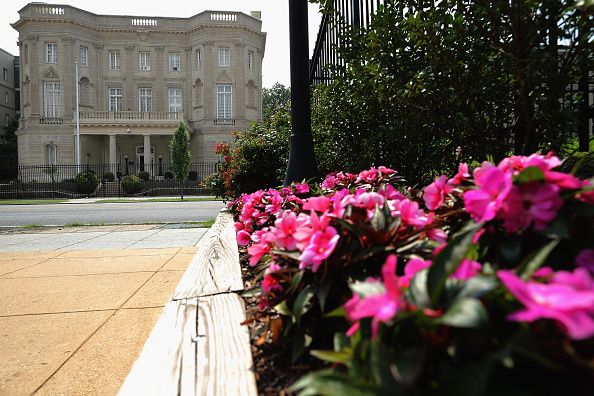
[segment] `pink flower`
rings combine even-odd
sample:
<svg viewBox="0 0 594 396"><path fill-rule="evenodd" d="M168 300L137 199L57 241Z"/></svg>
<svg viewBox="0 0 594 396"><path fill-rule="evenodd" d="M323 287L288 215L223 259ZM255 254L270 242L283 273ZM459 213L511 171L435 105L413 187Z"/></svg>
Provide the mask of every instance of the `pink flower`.
<svg viewBox="0 0 594 396"><path fill-rule="evenodd" d="M438 178L432 183L425 187L423 197L426 205L429 210L434 210L443 204L446 196L450 191L451 193L452 187L448 183L446 177L442 175Z"/></svg>
<svg viewBox="0 0 594 396"><path fill-rule="evenodd" d="M237 241L239 246L244 246L248 244L251 240L251 235L247 232L243 230L242 230L237 233Z"/></svg>
<svg viewBox="0 0 594 396"><path fill-rule="evenodd" d="M383 293L362 297L355 295L345 304L345 308L348 318L356 323L348 330L347 335L349 336L355 333L359 326L359 321L364 318L372 317L372 337L376 336L381 322L386 322L392 319L400 309L406 305L398 285L398 278L395 273L396 271L397 259L395 255L389 255L382 269L382 276L385 288Z"/></svg>
<svg viewBox="0 0 594 396"><path fill-rule="evenodd" d="M323 196L313 197L307 199L303 205L303 209L315 211L324 212L329 209L330 203L330 198Z"/></svg>
<svg viewBox="0 0 594 396"><path fill-rule="evenodd" d="M303 217L299 223L296 214L291 211L284 211L279 214L279 216L275 222L275 227L272 231L275 237L275 241L274 242L276 246L290 251L296 249L297 243L296 239L294 238L294 234L301 223L303 223Z"/></svg>
<svg viewBox="0 0 594 396"><path fill-rule="evenodd" d="M256 230L252 236L252 239L255 243L248 247L248 254L250 255L249 264L250 266L254 266L260 261L261 257L268 253L271 249L271 245L275 238L273 234L269 232L267 228L265 228L257 231Z"/></svg>
<svg viewBox="0 0 594 396"><path fill-rule="evenodd" d="M306 268L311 266L313 272L317 272L317 271L323 260L324 260L330 256L334 250L339 240L339 236L335 228L328 226L322 231L316 231L312 236L308 245L299 257L300 263L300 268Z"/></svg>
<svg viewBox="0 0 594 396"><path fill-rule="evenodd" d="M397 173L397 171L393 169L385 167L386 166L379 166L378 169L383 175L389 175Z"/></svg>
<svg viewBox="0 0 594 396"><path fill-rule="evenodd" d="M497 275L508 290L524 305L523 309L508 316L509 320L525 322L532 322L539 319L550 319L556 321L570 338L577 340L587 339L594 336L594 291L592 287L592 280L587 271L577 268L569 277L567 273L558 275L554 274L552 283L546 284L535 282L524 282L511 271L498 271ZM583 289L583 285L589 285L589 289Z"/></svg>
<svg viewBox="0 0 594 396"><path fill-rule="evenodd" d="M477 275L482 269L481 264L473 260L464 259L455 271L450 276L451 279L467 280Z"/></svg>
<svg viewBox="0 0 594 396"><path fill-rule="evenodd" d="M416 257L409 260L404 268L404 275L398 278L397 283L400 288L408 288L412 279L417 273L423 269L431 267L432 262L429 260L424 260L420 258Z"/></svg>
<svg viewBox="0 0 594 396"><path fill-rule="evenodd" d="M308 184L306 183L296 183L295 186L295 191L298 193L308 193L310 190L310 188Z"/></svg>
<svg viewBox="0 0 594 396"><path fill-rule="evenodd" d="M420 209L418 203L407 199L406 199L400 202L399 212L398 211L391 213L394 215L400 214L401 219L403 224L407 226L412 226L419 229L425 226L431 222L430 218Z"/></svg>
<svg viewBox="0 0 594 396"><path fill-rule="evenodd" d="M511 174L506 173L498 168L492 167L478 172L475 169L475 181L479 189L464 192L464 201L466 210L472 217L475 221L479 222L492 220L496 216L498 211L502 206L512 186L512 179Z"/></svg>
<svg viewBox="0 0 594 396"><path fill-rule="evenodd" d="M369 170L365 170L360 172L357 178L357 182L358 181L372 182L376 180L379 175L378 171L375 167L371 167Z"/></svg>
<svg viewBox="0 0 594 396"><path fill-rule="evenodd" d="M437 242L442 243L447 241L447 236L446 232L439 228L432 228L428 230L427 229L427 234L430 239Z"/></svg>
<svg viewBox="0 0 594 396"><path fill-rule="evenodd" d="M457 185L461 184L461 182L469 179L470 177L467 164L465 163L460 163L458 168L458 172L454 177L449 180L448 181L449 184L453 185Z"/></svg>
<svg viewBox="0 0 594 396"><path fill-rule="evenodd" d="M267 294L271 294L276 292L280 293L280 292L284 291L284 288L279 282L276 278L269 274L267 274L264 278L261 285L262 291Z"/></svg>
<svg viewBox="0 0 594 396"><path fill-rule="evenodd" d="M586 268L590 273L594 273L594 249L584 249L577 255L576 259L576 263L579 267Z"/></svg>
<svg viewBox="0 0 594 396"><path fill-rule="evenodd" d="M558 210L563 206L563 201L559 195L559 189L556 185L542 184L535 182L521 184L520 186L513 186L505 202L501 213L506 231L511 232L515 232L526 228L534 222L535 229L543 229L552 221L556 218Z"/></svg>

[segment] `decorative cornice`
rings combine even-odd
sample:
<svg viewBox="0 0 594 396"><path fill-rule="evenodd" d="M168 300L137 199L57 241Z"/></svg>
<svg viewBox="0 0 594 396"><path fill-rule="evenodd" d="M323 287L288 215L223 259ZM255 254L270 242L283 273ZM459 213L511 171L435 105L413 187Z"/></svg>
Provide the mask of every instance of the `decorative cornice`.
<svg viewBox="0 0 594 396"><path fill-rule="evenodd" d="M26 39L30 42L33 43L37 43L40 37L38 34L29 34Z"/></svg>
<svg viewBox="0 0 594 396"><path fill-rule="evenodd" d="M52 67L49 67L49 68L45 70L42 76L43 79L46 80L59 80L59 76L56 72Z"/></svg>
<svg viewBox="0 0 594 396"><path fill-rule="evenodd" d="M185 46L184 51L187 54L191 54L192 50L192 48L190 47L186 47Z"/></svg>
<svg viewBox="0 0 594 396"><path fill-rule="evenodd" d="M236 42L234 43L236 47L241 47L241 48L245 47L245 43L241 42Z"/></svg>
<svg viewBox="0 0 594 396"><path fill-rule="evenodd" d="M165 47L163 46L156 46L155 49L157 52L158 53L163 53Z"/></svg>
<svg viewBox="0 0 594 396"><path fill-rule="evenodd" d="M66 44L73 44L75 41L76 40L72 37L70 36L66 36L62 38L62 41Z"/></svg>
<svg viewBox="0 0 594 396"><path fill-rule="evenodd" d="M128 52L132 52L134 50L135 46L136 45L130 44L128 44L124 46L124 49Z"/></svg>
<svg viewBox="0 0 594 396"><path fill-rule="evenodd" d="M93 44L94 49L99 52L103 50L104 49L104 45L100 44Z"/></svg>
<svg viewBox="0 0 594 396"><path fill-rule="evenodd" d="M205 46L211 47L214 46L214 42L212 41L206 41L202 44Z"/></svg>

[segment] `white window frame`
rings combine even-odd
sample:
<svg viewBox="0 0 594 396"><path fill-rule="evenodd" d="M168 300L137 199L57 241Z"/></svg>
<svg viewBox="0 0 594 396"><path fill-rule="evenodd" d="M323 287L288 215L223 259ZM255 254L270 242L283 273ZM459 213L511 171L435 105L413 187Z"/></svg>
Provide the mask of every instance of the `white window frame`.
<svg viewBox="0 0 594 396"><path fill-rule="evenodd" d="M169 70L172 71L180 71L181 69L181 56L179 52L173 52L169 53Z"/></svg>
<svg viewBox="0 0 594 396"><path fill-rule="evenodd" d="M148 51L142 51L140 52L139 53L139 67L140 71L150 71L151 69L150 56L150 52Z"/></svg>
<svg viewBox="0 0 594 396"><path fill-rule="evenodd" d="M183 97L181 88L169 88L168 90L168 94L169 112L182 112L182 103Z"/></svg>
<svg viewBox="0 0 594 396"><path fill-rule="evenodd" d="M109 91L109 96L108 107L110 112L122 111L123 107L123 96L122 92L123 92L122 88L114 87L110 87L108 93Z"/></svg>
<svg viewBox="0 0 594 396"><path fill-rule="evenodd" d="M248 51L248 70L253 70L253 51Z"/></svg>
<svg viewBox="0 0 594 396"><path fill-rule="evenodd" d="M232 84L217 84L217 119L232 119Z"/></svg>
<svg viewBox="0 0 594 396"><path fill-rule="evenodd" d="M202 68L202 64L201 49L198 49L197 52L197 68L200 69Z"/></svg>
<svg viewBox="0 0 594 396"><path fill-rule="evenodd" d="M116 50L113 50L108 52L109 60L109 66L110 70L120 70L121 65L120 58L120 52Z"/></svg>
<svg viewBox="0 0 594 396"><path fill-rule="evenodd" d="M56 43L48 42L50 43L46 43L46 63L57 63L58 56L57 53L58 49L57 48L57 43Z"/></svg>
<svg viewBox="0 0 594 396"><path fill-rule="evenodd" d="M5 126L8 126L10 122L10 116L7 112L5 115Z"/></svg>
<svg viewBox="0 0 594 396"><path fill-rule="evenodd" d="M80 65L84 67L87 67L88 65L88 47L82 46L81 46L79 51Z"/></svg>
<svg viewBox="0 0 594 396"><path fill-rule="evenodd" d="M48 165L57 165L58 163L58 149L57 145L53 144L51 144L47 146L47 155Z"/></svg>
<svg viewBox="0 0 594 396"><path fill-rule="evenodd" d="M61 86L59 82L51 81L45 81L43 84L44 108L44 117L51 118L56 118L60 117L60 106Z"/></svg>
<svg viewBox="0 0 594 396"><path fill-rule="evenodd" d="M8 80L8 69L4 67L3 68L3 78L4 80Z"/></svg>
<svg viewBox="0 0 594 396"><path fill-rule="evenodd" d="M6 90L4 97L4 99L5 103L9 103L9 94Z"/></svg>
<svg viewBox="0 0 594 396"><path fill-rule="evenodd" d="M139 95L139 111L142 112L151 112L152 110L152 88L140 88L138 89Z"/></svg>
<svg viewBox="0 0 594 396"><path fill-rule="evenodd" d="M219 48L219 67L230 67L230 48L228 47L223 47Z"/></svg>

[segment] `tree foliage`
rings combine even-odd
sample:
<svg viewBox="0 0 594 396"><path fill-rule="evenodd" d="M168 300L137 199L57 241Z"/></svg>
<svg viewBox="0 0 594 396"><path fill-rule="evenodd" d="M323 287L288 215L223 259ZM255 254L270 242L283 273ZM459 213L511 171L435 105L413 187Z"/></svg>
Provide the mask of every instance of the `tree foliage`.
<svg viewBox="0 0 594 396"><path fill-rule="evenodd" d="M335 68L335 81L319 89L316 127L332 136L335 160L347 170L357 171L375 164L394 166L413 183L429 180L437 173L452 170L457 160L500 159L510 153L525 154L540 149L561 151L584 125L577 112L585 97L582 91L568 93L568 87L581 81L585 70L592 70L592 16L575 1L548 0L544 1L472 1L446 0L438 2L398 1L387 0L378 10L369 28L358 30L344 26L338 50L349 66L342 69Z"/></svg>
<svg viewBox="0 0 594 396"><path fill-rule="evenodd" d="M188 131L184 123L180 122L179 127L175 130L174 135L170 143L170 148L171 170L175 178L180 184L180 195L183 200L183 188L181 187L181 183L185 182L188 177L191 160L191 152L188 148L189 142L189 136Z"/></svg>
<svg viewBox="0 0 594 396"><path fill-rule="evenodd" d="M277 82L270 88L262 88L262 117L265 122L269 120L278 109L285 108L289 108L291 95L290 88L283 85Z"/></svg>

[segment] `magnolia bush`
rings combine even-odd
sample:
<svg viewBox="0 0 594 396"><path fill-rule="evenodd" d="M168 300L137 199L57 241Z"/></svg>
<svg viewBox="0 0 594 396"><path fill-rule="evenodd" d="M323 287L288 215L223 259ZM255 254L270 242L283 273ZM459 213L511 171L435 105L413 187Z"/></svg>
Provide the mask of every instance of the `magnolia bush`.
<svg viewBox="0 0 594 396"><path fill-rule="evenodd" d="M395 170L380 167L353 174L340 172L328 175L321 184L300 184L243 195L229 204L235 215L238 244L247 248L249 264L261 282L252 295L259 295L259 311L252 319L261 321L258 342L289 342L294 361L306 352L330 364L327 369L307 375L293 386L304 394L353 395L368 394L553 394L586 392L594 382L594 182L558 171L561 162L554 154L508 157L496 165L486 162L472 171L463 163L454 177L441 176L420 191L405 186Z"/></svg>

